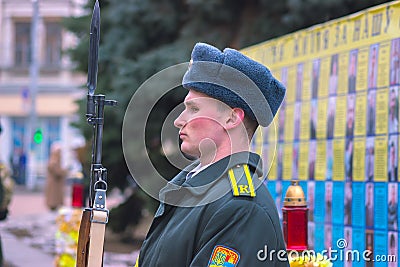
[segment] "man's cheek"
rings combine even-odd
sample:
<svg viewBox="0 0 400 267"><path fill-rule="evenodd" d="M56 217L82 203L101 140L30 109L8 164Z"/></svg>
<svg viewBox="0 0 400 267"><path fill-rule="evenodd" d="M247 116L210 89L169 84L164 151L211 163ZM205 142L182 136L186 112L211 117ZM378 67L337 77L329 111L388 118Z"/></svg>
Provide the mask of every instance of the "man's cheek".
<svg viewBox="0 0 400 267"><path fill-rule="evenodd" d="M196 135L201 135L203 131L211 130L207 124L203 119L198 119L191 122L190 123L190 130Z"/></svg>

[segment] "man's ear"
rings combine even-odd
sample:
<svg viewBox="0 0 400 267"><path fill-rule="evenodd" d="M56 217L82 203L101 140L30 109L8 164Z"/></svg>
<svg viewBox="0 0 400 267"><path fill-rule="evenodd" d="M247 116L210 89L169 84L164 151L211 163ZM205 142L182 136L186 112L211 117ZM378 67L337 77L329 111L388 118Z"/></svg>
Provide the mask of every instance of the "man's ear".
<svg viewBox="0 0 400 267"><path fill-rule="evenodd" d="M226 123L226 129L229 130L234 128L242 124L245 116L243 109L239 108L232 108L230 112L228 113L228 117Z"/></svg>

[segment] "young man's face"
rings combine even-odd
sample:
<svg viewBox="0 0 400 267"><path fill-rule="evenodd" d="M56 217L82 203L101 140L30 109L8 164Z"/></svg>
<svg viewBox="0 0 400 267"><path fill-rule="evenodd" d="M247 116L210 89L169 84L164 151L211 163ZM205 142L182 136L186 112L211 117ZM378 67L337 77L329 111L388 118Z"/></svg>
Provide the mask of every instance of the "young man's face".
<svg viewBox="0 0 400 267"><path fill-rule="evenodd" d="M396 104L396 94L394 90L391 90L390 95L390 104L389 102L391 110L394 111Z"/></svg>
<svg viewBox="0 0 400 267"><path fill-rule="evenodd" d="M394 145L393 143L390 147L390 158L392 166L395 166L395 162L396 150Z"/></svg>
<svg viewBox="0 0 400 267"><path fill-rule="evenodd" d="M185 108L174 122L174 124L179 130L179 138L182 140L181 147L182 152L195 157L200 157L200 155L209 151L215 151L222 144L225 139L229 137L224 127L224 124L228 117L229 108L221 102L202 93L190 89L184 101Z"/></svg>
<svg viewBox="0 0 400 267"><path fill-rule="evenodd" d="M355 72L355 67L356 59L355 54L351 54L350 63L350 74L353 74L354 76Z"/></svg>
<svg viewBox="0 0 400 267"><path fill-rule="evenodd" d="M350 97L349 100L348 108L347 113L347 120L348 128L352 128L353 127L354 119L354 102L353 97Z"/></svg>

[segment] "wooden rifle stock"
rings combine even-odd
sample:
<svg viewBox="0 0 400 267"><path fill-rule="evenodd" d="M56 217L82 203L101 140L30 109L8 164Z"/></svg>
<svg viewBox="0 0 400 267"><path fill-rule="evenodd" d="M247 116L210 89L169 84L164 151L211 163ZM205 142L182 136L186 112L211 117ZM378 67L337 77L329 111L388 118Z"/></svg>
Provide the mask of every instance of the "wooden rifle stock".
<svg viewBox="0 0 400 267"><path fill-rule="evenodd" d="M82 219L80 227L79 234L77 252L77 260L76 267L102 267L103 265L104 244L105 226L108 221L108 216L109 214L108 210L104 210L92 209L88 208L83 211L82 215Z"/></svg>
<svg viewBox="0 0 400 267"><path fill-rule="evenodd" d="M88 254L90 238L91 214L91 210L85 209L82 214L81 222L80 224L79 235L77 252L77 256L76 267L86 267L88 262Z"/></svg>

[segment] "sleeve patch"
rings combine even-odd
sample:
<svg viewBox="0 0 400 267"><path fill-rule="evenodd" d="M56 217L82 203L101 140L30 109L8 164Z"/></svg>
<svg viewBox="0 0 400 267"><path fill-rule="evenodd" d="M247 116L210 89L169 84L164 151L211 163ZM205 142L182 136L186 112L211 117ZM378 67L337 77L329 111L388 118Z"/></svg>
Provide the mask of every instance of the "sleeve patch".
<svg viewBox="0 0 400 267"><path fill-rule="evenodd" d="M218 246L215 246L209 261L208 266L209 267L236 267L240 259L240 254L235 250L225 246L220 245L216 245Z"/></svg>

